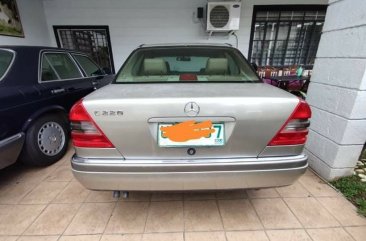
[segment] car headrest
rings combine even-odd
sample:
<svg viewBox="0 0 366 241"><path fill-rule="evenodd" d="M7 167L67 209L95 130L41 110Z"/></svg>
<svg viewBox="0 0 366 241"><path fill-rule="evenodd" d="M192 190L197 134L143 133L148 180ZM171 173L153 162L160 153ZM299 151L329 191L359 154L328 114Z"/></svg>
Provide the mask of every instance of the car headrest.
<svg viewBox="0 0 366 241"><path fill-rule="evenodd" d="M211 75L222 75L227 74L228 70L228 60L225 58L209 58L207 61L205 72L206 74Z"/></svg>
<svg viewBox="0 0 366 241"><path fill-rule="evenodd" d="M143 66L143 74L146 75L166 75L167 73L167 67L166 63L163 59L157 58L152 58L150 59L144 59Z"/></svg>

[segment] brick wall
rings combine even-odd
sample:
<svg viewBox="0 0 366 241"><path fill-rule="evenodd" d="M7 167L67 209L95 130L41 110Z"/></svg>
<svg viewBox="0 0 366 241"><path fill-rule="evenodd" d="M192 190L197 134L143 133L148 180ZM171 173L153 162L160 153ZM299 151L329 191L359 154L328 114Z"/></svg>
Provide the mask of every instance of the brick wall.
<svg viewBox="0 0 366 241"><path fill-rule="evenodd" d="M307 148L310 159L310 165L324 177L330 180L342 176L351 174L366 141L366 46L365 42L366 36L366 0L331 0L328 9L322 36L319 46L307 99L312 108L313 115Z"/></svg>

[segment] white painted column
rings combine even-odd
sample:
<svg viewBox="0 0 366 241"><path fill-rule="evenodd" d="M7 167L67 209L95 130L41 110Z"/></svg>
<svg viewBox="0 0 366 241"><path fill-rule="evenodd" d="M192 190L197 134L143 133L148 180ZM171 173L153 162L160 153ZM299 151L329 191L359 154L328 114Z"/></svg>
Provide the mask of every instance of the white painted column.
<svg viewBox="0 0 366 241"><path fill-rule="evenodd" d="M309 163L312 168L327 180L332 180L338 177L348 175L352 173L366 140L366 0L330 0L315 63L307 100L311 106L313 114L308 141L306 147L306 151L309 156Z"/></svg>

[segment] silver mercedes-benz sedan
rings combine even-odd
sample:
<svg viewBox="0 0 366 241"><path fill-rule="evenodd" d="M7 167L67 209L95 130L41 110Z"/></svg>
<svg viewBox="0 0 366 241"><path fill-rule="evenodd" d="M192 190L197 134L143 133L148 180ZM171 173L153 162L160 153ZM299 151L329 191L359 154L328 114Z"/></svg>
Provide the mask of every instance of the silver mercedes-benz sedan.
<svg viewBox="0 0 366 241"><path fill-rule="evenodd" d="M72 167L75 177L87 188L97 190L129 191L134 190L200 190L257 188L290 185L304 173L308 165L303 149L306 140L311 112L306 102L280 89L262 83L250 64L238 50L227 45L189 44L191 45L152 45L139 47L130 55L117 74L113 83L92 93L74 105L70 113L73 144L77 152L72 159Z"/></svg>

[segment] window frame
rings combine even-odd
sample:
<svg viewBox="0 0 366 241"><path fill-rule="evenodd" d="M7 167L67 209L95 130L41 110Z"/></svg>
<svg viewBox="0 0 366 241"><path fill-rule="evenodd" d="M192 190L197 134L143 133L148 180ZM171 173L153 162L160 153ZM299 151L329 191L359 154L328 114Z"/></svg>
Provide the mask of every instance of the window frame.
<svg viewBox="0 0 366 241"><path fill-rule="evenodd" d="M98 69L104 72L102 68L91 58L88 55L80 53L79 53L74 52L70 53L72 57L78 65L82 71L85 76L89 78L101 76L104 76L108 74L95 75L93 76L94 75L88 76L88 75L85 70L84 68L79 62L76 58L75 55L76 55L80 56L85 57L91 61L92 63L98 67Z"/></svg>
<svg viewBox="0 0 366 241"><path fill-rule="evenodd" d="M173 83L173 84L196 83L204 83L208 84L215 83L235 83L239 84L254 83L262 83L261 78L245 56L244 55L239 49L230 46L226 46L204 45L164 45L152 46L144 47L142 44L141 46L133 50L124 62L115 75L115 77L111 83L112 84L162 84L169 83L167 84ZM257 81L248 82L240 81L223 81L207 82L185 81L169 82L165 81L147 82L117 82L118 77L124 68L137 51L144 49L168 48L182 47L182 46L189 47L202 47L221 48L225 48L232 49L237 52L237 53L245 62L252 70L255 75L258 79Z"/></svg>
<svg viewBox="0 0 366 241"><path fill-rule="evenodd" d="M4 78L5 80L5 78L13 65L15 61L16 57L16 51L15 51L11 49L4 48L0 48L0 50L6 51L12 53L12 59L9 64L7 68L2 76L0 76L0 83Z"/></svg>
<svg viewBox="0 0 366 241"><path fill-rule="evenodd" d="M72 81L72 80L88 78L83 72L80 68L78 64L74 59L70 53L70 52L59 50L44 50L46 51L41 51L39 55L39 59L38 78L38 83L44 84L45 83L50 83L58 81L58 82L63 81ZM45 54L66 54L71 60L75 65L78 71L81 75L81 76L77 78L73 78L61 79L59 75L56 70L54 70L56 74L59 79L55 80L51 80L45 81L42 80L42 73L43 61L42 61ZM49 63L52 69L54 67Z"/></svg>
<svg viewBox="0 0 366 241"><path fill-rule="evenodd" d="M281 12L286 11L299 11L303 12L312 11L327 11L328 5L318 4L314 4L312 5L254 5L253 8L252 21L251 28L249 45L248 54L248 61L252 62L253 45L255 41L262 42L266 41L264 34L263 40L254 40L256 17L258 12L268 11L279 12L279 16L277 20L269 21L260 21L257 23L264 22L266 27L268 22L276 22L277 26L275 39L273 40L274 44L274 51L277 44L278 39L277 38L277 34L279 29L279 25L281 21ZM288 48L289 38L290 34L288 33L285 41L286 43L286 51L282 54L281 61L281 65L277 65L275 66L280 67L291 66L289 65L285 65L286 59L286 52ZM315 21L313 20L305 20L305 13L302 20L288 20L289 23L294 22L302 22L302 30L305 22L310 21ZM306 51L305 49L306 53L310 52L310 44ZM314 66L311 64L304 64L305 67ZM296 54L301 47L297 46ZM289 33L292 25L289 25ZM312 31L312 35L315 31L315 27ZM263 51L261 48L261 52L263 55ZM298 57L300 56L295 56L295 59ZM269 66L274 66L273 64ZM272 59L273 62L273 56Z"/></svg>
<svg viewBox="0 0 366 241"><path fill-rule="evenodd" d="M56 41L56 43L59 48L63 48L63 46L61 42L61 38L59 34L59 30L102 30L106 32L106 38L109 50L110 63L110 67L112 74L116 74L116 70L114 65L113 48L112 50L111 38L110 34L109 27L108 25L53 25L53 29ZM75 51L79 51L81 50L73 49ZM98 64L99 68L100 67L102 66Z"/></svg>

